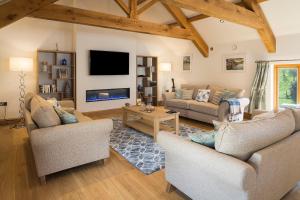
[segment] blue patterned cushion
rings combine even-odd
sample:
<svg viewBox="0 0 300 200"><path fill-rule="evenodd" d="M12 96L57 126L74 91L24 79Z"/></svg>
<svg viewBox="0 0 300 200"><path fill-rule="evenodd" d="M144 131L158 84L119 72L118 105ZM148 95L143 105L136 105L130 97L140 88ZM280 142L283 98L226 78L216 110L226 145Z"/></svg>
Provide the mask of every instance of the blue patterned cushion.
<svg viewBox="0 0 300 200"><path fill-rule="evenodd" d="M213 148L214 148L215 144L215 133L216 133L215 131L205 132L200 131L196 133L192 133L188 134L189 137L192 141L208 147Z"/></svg>
<svg viewBox="0 0 300 200"><path fill-rule="evenodd" d="M199 102L208 102L210 94L210 90L203 89L199 89L196 97L195 100Z"/></svg>
<svg viewBox="0 0 300 200"><path fill-rule="evenodd" d="M57 107L54 107L54 108L58 115L63 125L64 124L68 124L77 123L78 121L75 115L69 113Z"/></svg>
<svg viewBox="0 0 300 200"><path fill-rule="evenodd" d="M182 90L180 89L176 89L175 91L175 95L176 99L182 99Z"/></svg>

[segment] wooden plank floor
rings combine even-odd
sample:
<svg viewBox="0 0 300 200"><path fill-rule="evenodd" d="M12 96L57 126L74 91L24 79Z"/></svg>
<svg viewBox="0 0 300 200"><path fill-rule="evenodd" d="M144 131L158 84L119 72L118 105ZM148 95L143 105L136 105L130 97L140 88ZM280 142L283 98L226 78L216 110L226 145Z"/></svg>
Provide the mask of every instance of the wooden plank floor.
<svg viewBox="0 0 300 200"><path fill-rule="evenodd" d="M112 150L110 158L106 160L104 165L97 163L93 163L67 170L48 176L46 185L40 185L39 180L36 175L33 157L27 134L25 129L11 129L7 126L0 126L0 200L24 200L71 199L79 200L92 199L122 199L126 200L137 199L168 199L172 200L183 199L189 199L177 190L170 193L165 193L166 183L164 176L164 171L162 170L147 176L135 168L117 153ZM114 111L102 113L88 113L87 115L95 119L120 116L120 111ZM181 119L182 122L195 126L207 129L212 129L209 125L202 124L191 120Z"/></svg>

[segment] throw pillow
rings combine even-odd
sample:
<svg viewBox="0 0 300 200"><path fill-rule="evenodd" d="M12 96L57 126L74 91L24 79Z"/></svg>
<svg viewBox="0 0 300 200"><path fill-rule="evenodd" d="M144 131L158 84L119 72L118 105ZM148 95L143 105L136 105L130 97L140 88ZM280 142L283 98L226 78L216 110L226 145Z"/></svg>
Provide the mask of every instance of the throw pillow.
<svg viewBox="0 0 300 200"><path fill-rule="evenodd" d="M208 101L210 94L210 90L200 89L199 88L198 93L195 99L195 100L201 102L208 102Z"/></svg>
<svg viewBox="0 0 300 200"><path fill-rule="evenodd" d="M57 107L54 107L54 108L60 119L63 125L64 124L68 124L77 123L78 121L75 115L73 115L64 110Z"/></svg>
<svg viewBox="0 0 300 200"><path fill-rule="evenodd" d="M236 96L237 96L235 92L225 89L223 92L222 99L222 100L226 100L232 98L236 98Z"/></svg>
<svg viewBox="0 0 300 200"><path fill-rule="evenodd" d="M175 98L178 99L182 99L182 90L180 89L176 89L175 92Z"/></svg>
<svg viewBox="0 0 300 200"><path fill-rule="evenodd" d="M191 100L192 99L194 90L189 90L183 89L182 92L182 99L187 100Z"/></svg>
<svg viewBox="0 0 300 200"><path fill-rule="evenodd" d="M55 107L60 107L60 105L56 98L49 98L51 99L47 99L46 101Z"/></svg>
<svg viewBox="0 0 300 200"><path fill-rule="evenodd" d="M214 148L215 144L215 131L205 132L200 132L202 131L195 133L189 133L188 135L190 139L194 142L198 143L211 148Z"/></svg>
<svg viewBox="0 0 300 200"><path fill-rule="evenodd" d="M216 91L213 96L211 100L211 104L212 103L216 105L219 105L222 99L223 95L223 91Z"/></svg>
<svg viewBox="0 0 300 200"><path fill-rule="evenodd" d="M33 120L38 126L40 128L45 128L60 125L61 123L59 116L58 116L53 107L53 106L41 97L37 95L33 97L31 101L31 116Z"/></svg>

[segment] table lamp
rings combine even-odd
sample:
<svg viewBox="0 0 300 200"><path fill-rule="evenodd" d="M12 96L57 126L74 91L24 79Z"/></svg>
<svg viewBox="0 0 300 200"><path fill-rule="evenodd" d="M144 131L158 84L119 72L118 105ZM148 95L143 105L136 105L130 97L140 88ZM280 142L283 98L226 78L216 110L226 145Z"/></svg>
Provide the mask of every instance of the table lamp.
<svg viewBox="0 0 300 200"><path fill-rule="evenodd" d="M25 72L28 72L33 70L33 60L32 58L16 57L11 57L9 60L9 67L10 71L14 71L19 72L19 87L20 91L19 98L19 122L12 128L19 128L24 127L24 115L23 108L25 104Z"/></svg>

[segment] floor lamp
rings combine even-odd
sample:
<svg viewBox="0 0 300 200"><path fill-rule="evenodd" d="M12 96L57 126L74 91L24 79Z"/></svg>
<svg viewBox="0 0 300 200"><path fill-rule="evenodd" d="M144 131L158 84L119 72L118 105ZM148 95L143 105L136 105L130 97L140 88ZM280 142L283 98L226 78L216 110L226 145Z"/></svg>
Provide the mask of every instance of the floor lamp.
<svg viewBox="0 0 300 200"><path fill-rule="evenodd" d="M169 78L171 72L172 66L172 64L170 63L160 63L159 66L159 71L163 72L163 86L162 90L164 91L162 91L163 93L167 91L168 89L168 82L170 79L169 80L170 76Z"/></svg>
<svg viewBox="0 0 300 200"><path fill-rule="evenodd" d="M15 128L20 128L24 127L24 113L23 109L25 104L25 76L26 74L25 73L33 70L33 60L32 58L16 57L12 57L9 59L9 63L10 71L20 72L19 73L19 118L19 122L12 127Z"/></svg>

